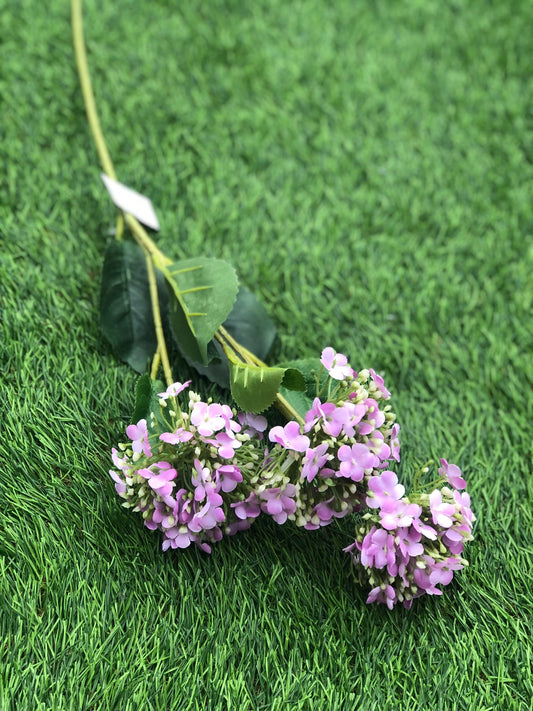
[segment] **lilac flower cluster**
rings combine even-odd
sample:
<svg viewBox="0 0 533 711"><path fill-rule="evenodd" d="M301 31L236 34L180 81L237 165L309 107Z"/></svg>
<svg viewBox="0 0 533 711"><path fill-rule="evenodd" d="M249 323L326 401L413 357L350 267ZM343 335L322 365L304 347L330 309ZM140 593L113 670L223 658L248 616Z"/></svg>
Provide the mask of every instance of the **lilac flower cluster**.
<svg viewBox="0 0 533 711"><path fill-rule="evenodd" d="M473 516L461 469L442 458L438 479L406 496L405 489L390 467L400 461L399 426L388 402L391 396L381 376L371 369L354 372L345 356L328 347L321 354L322 371L316 374L316 396L304 419L268 429L264 416L238 413L227 405L202 400L197 394L189 390L187 407L182 409L178 399L191 383L175 383L159 395L159 413L126 428L130 441L111 452L115 469L109 471L125 507L141 513L146 527L163 532L163 550L189 547L192 542L206 552L223 537L248 528L262 512L281 524L291 521L307 530L314 530L353 513L362 514L354 542L344 550L351 555L360 582L371 587L367 602L385 603L390 610L399 602L409 609L414 599L424 594L442 595L439 585L447 585L467 561L462 558L464 543L472 539Z"/></svg>
<svg viewBox="0 0 533 711"><path fill-rule="evenodd" d="M159 395L161 417L152 414L150 424L144 419L128 427L126 433L131 441L111 450L115 469L110 471L117 492L125 501L123 505L141 513L147 528L163 532L163 550L188 547L193 542L206 552L211 552L210 544L249 527L261 510L251 495L250 479L264 457L261 441L267 425L264 417L236 413L227 405L203 401L194 392L189 392L188 408L182 411L176 397L189 386L190 381L184 384L176 383Z"/></svg>
<svg viewBox="0 0 533 711"><path fill-rule="evenodd" d="M442 459L439 471L441 477L440 486L427 493L419 492L404 497L405 490L392 471L385 471L369 479L366 503L374 512L363 515L364 523L357 530L356 541L344 550L351 554L361 582L371 587L367 602L385 603L390 610L399 601L408 609L414 599L424 594L441 595L439 584L446 585L452 580L454 571L461 569L468 563L462 557L465 542L472 539L472 524L475 519L470 508L470 498L464 489L466 484L458 467Z"/></svg>
<svg viewBox="0 0 533 711"><path fill-rule="evenodd" d="M372 370L355 373L344 355L336 353L331 347L322 352L321 362L329 377L307 413L303 426L294 420L283 426L273 427L267 436L274 445L267 455L263 469L256 478L254 491L262 511L270 515L280 524L292 519L298 526L311 530L327 525L335 518L341 518L363 508L368 480L373 474L387 466L391 459L399 460L398 424L394 424L395 416L384 402L391 397L381 378Z"/></svg>

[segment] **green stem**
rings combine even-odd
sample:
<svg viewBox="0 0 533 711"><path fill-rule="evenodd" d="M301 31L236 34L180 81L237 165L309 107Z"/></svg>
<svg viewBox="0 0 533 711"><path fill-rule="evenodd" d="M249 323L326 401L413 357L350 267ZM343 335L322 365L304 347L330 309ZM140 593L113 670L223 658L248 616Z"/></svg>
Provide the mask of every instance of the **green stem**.
<svg viewBox="0 0 533 711"><path fill-rule="evenodd" d="M160 357L168 387L174 382L170 366L164 335L161 318L155 272L151 256L146 253L146 263L147 267L151 301L152 303L153 317L158 347L157 351Z"/></svg>
<svg viewBox="0 0 533 711"><path fill-rule="evenodd" d="M103 170L111 179L118 180L116 175L101 127L94 97L88 64L83 31L81 0L71 0L71 14L74 49L82 93L89 125ZM168 355L161 324L161 317L153 261L154 256L165 262L170 263L163 253L157 248L137 219L128 213L120 213L117 222L117 240L122 238L123 225L125 221L137 242L143 249L147 257L147 263L151 300L159 353L168 385L174 382L170 368Z"/></svg>

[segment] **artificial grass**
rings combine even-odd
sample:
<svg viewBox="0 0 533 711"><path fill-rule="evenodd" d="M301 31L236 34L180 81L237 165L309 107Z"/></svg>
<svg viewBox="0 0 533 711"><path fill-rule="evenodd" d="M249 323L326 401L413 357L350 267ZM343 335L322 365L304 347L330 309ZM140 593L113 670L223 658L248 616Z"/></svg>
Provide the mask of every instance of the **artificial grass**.
<svg viewBox="0 0 533 711"><path fill-rule="evenodd" d="M533 10L529 2L379 3L327 2L190 2L84 3L85 27L98 106L119 179L152 197L163 229L157 241L167 253L226 257L268 306L281 334L280 359L315 355L328 343L349 355L353 365L384 371L402 427L402 464L398 472L407 487L417 463L444 455L465 471L478 521L466 554L471 563L439 597L415 601L411 612L366 606L341 548L350 541L352 521L311 533L261 519L249 531L216 545L210 557L195 550L161 554L159 539L120 506L108 475L110 447L122 438L132 408L135 374L115 360L97 327L99 269L114 212L101 185L75 73L67 3L8 2L0 16L0 93L3 105L0 150L1 319L0 488L3 504L0 545L0 618L1 632L0 709L295 709L478 709L529 709L533 693L532 644L533 494L531 483L533 232L533 82L530 69Z"/></svg>

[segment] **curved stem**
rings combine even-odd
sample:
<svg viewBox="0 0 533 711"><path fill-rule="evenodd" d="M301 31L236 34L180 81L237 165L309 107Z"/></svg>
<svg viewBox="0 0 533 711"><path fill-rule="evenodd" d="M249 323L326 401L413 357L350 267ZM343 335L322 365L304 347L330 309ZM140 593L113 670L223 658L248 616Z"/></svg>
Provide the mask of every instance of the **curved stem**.
<svg viewBox="0 0 533 711"><path fill-rule="evenodd" d="M81 0L71 0L71 12L73 39L76 60L87 117L103 170L110 177L117 181L117 178L99 121L88 65L83 30ZM128 213L119 213L117 221L117 239L121 239L124 223L128 225L135 239L145 252L154 323L158 345L158 352L161 360L168 386L174 382L171 371L161 322L161 318L155 273L153 263L153 257L157 256L160 260L171 262L165 256L155 245L137 219ZM152 369L158 371L155 363Z"/></svg>
<svg viewBox="0 0 533 711"><path fill-rule="evenodd" d="M116 175L101 128L94 98L87 60L83 31L81 0L71 0L71 16L74 47L81 88L89 124L98 153L103 170L110 177L117 180Z"/></svg>

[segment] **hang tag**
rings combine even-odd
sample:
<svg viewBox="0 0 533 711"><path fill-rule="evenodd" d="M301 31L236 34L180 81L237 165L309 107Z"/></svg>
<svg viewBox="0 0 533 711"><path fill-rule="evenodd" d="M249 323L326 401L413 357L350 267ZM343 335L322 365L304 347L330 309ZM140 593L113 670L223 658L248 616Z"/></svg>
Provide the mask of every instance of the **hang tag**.
<svg viewBox="0 0 533 711"><path fill-rule="evenodd" d="M101 178L113 201L116 206L123 211L132 215L140 221L144 225L159 232L160 226L152 204L149 198L135 191L123 184L111 178L103 173L101 173Z"/></svg>

